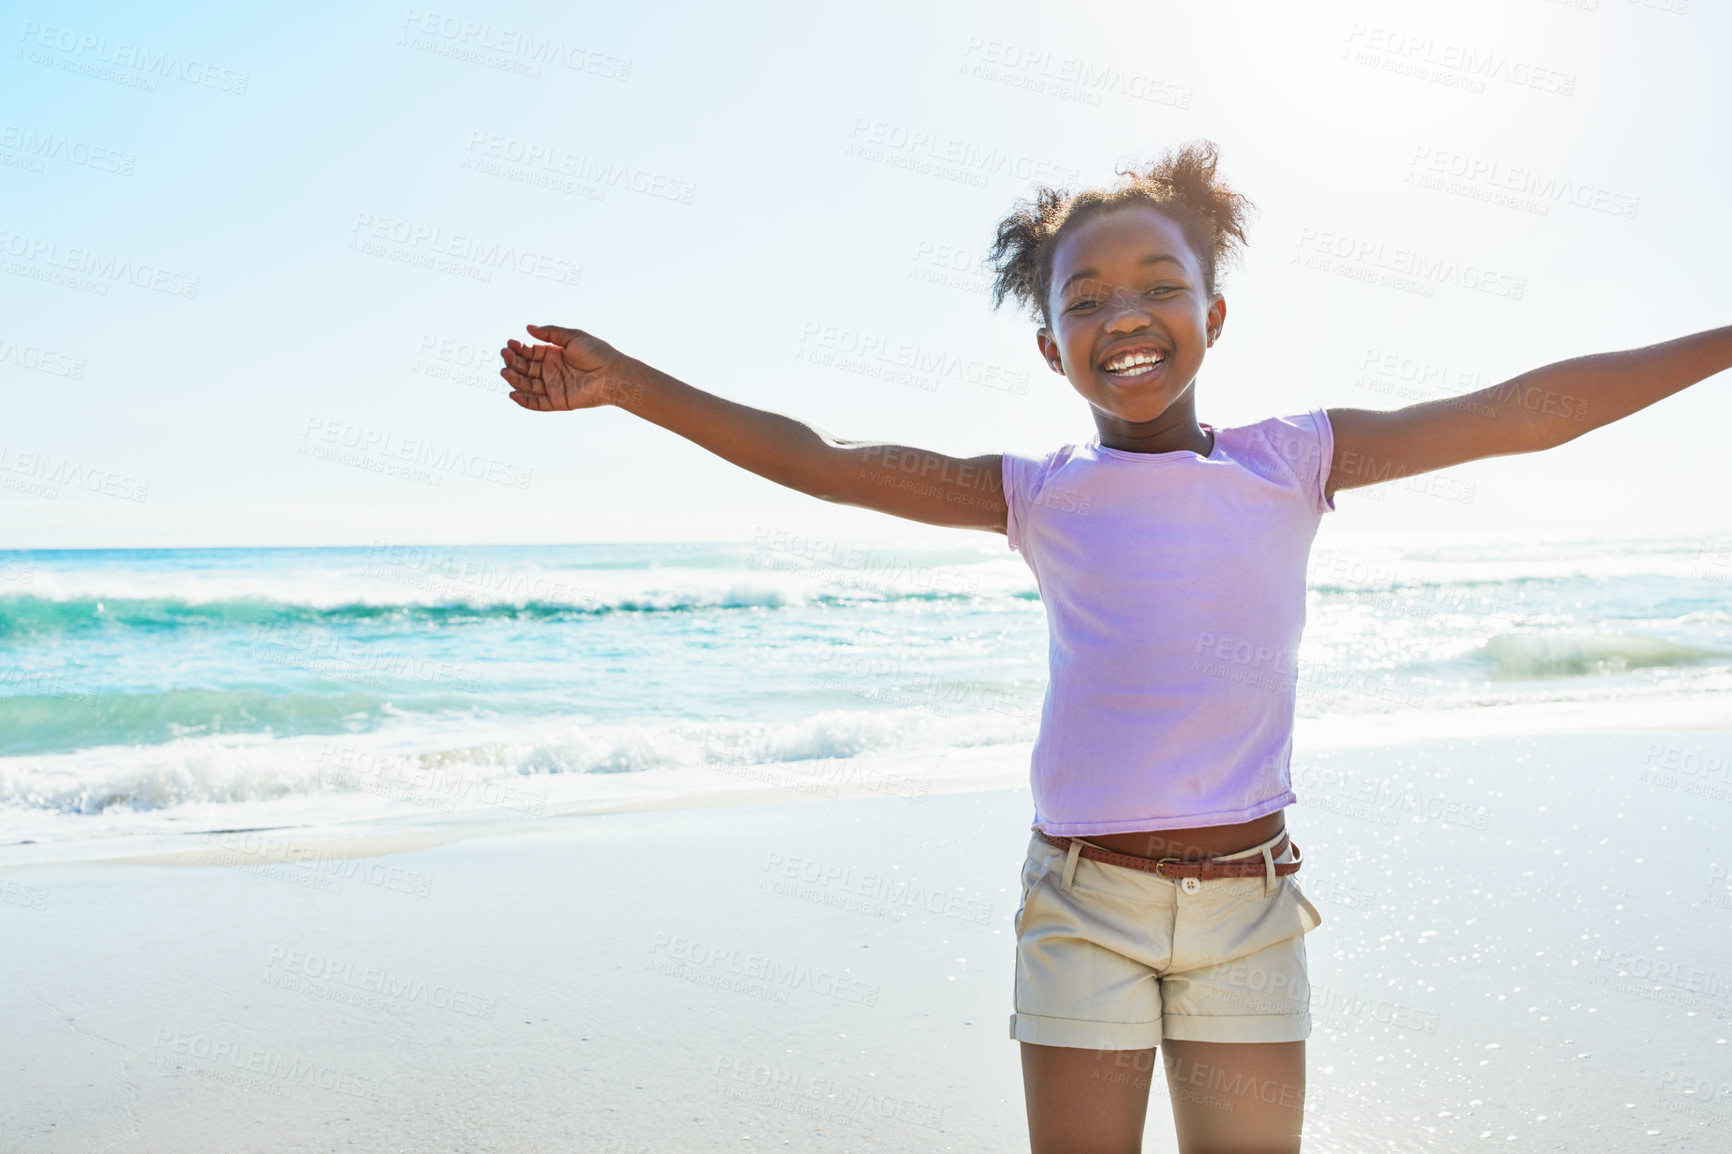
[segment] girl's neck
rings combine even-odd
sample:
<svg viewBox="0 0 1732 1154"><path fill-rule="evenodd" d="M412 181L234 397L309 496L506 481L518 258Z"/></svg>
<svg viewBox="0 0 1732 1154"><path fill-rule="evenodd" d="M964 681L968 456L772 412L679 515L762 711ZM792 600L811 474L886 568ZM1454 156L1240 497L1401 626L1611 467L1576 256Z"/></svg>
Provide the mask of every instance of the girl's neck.
<svg viewBox="0 0 1732 1154"><path fill-rule="evenodd" d="M1131 453L1161 453L1189 450L1205 457L1212 452L1215 439L1214 427L1198 421L1192 411L1181 414L1166 414L1141 429L1122 422L1109 423L1097 420L1097 439L1103 447Z"/></svg>

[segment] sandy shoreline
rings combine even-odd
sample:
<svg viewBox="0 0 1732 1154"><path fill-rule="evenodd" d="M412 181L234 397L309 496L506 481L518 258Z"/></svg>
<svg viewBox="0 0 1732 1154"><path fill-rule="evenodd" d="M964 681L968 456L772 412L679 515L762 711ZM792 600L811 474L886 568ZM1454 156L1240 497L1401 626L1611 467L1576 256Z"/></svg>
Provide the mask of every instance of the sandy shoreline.
<svg viewBox="0 0 1732 1154"><path fill-rule="evenodd" d="M445 813L375 798L358 814L354 795L298 795L277 800L196 805L135 817L46 815L24 819L20 832L0 844L0 870L20 865L86 860L170 864L223 864L238 851L257 861L290 861L310 853L338 857L399 852L459 839L506 835L539 827L544 820L622 813L872 798L916 800L935 795L1026 787L1031 742L1014 743L749 765L657 770L626 774L508 775L516 805L475 805ZM1476 708L1465 716L1443 710L1298 720L1295 737L1295 785L1300 782L1306 757L1347 749L1389 747L1451 739L1610 734L1732 735L1732 699L1701 698L1679 701L1638 700L1585 708L1579 702ZM104 828L120 821L139 828Z"/></svg>
<svg viewBox="0 0 1732 1154"><path fill-rule="evenodd" d="M1031 810L1027 788L965 789L961 775L919 796L775 800L741 791L689 803L615 802L613 811L459 830L379 830L293 839L249 859L13 862L0 875L0 936L10 947L0 995L16 1067L0 1116L7 1150L385 1150L1025 1150L1017 1045L1007 1039L1017 881ZM1326 921L1308 940L1314 991L1308 1150L1452 1150L1485 1139L1516 1149L1714 1150L1708 1126L1732 1121L1732 1106L1711 1087L1732 1082L1731 801L1711 796L1732 737L1675 732L1429 740L1308 752L1290 824L1308 859L1301 881ZM1172 1150L1167 1102L1152 1103L1146 1150Z"/></svg>

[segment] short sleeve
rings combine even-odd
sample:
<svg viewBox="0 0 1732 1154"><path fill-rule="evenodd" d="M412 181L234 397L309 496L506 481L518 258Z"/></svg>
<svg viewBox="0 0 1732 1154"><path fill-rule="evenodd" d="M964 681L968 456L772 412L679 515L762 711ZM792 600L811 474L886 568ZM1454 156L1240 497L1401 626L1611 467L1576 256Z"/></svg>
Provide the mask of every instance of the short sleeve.
<svg viewBox="0 0 1732 1154"><path fill-rule="evenodd" d="M1314 503L1319 513L1336 510L1333 499L1327 495L1327 484L1332 466L1333 454L1333 434L1332 425L1325 409L1317 408L1308 414L1312 419L1317 439L1319 464L1313 489Z"/></svg>
<svg viewBox="0 0 1732 1154"><path fill-rule="evenodd" d="M1265 423L1265 431L1271 446L1292 472L1297 483L1318 516L1335 509L1335 503L1325 493L1333 455L1333 430L1325 409L1319 408L1304 413L1278 418Z"/></svg>
<svg viewBox="0 0 1732 1154"><path fill-rule="evenodd" d="M1002 456L1002 487L1007 508L1006 527L1007 545L1013 551L1020 551L1022 514L1025 507L1024 461L1011 452L1004 452Z"/></svg>
<svg viewBox="0 0 1732 1154"><path fill-rule="evenodd" d="M1021 552L1024 545L1024 534L1032 504L1039 497L1045 476L1053 464L1056 454L1050 453L1037 457L1007 451L1002 454L1002 480L1007 511L1006 528L1007 543L1011 550Z"/></svg>

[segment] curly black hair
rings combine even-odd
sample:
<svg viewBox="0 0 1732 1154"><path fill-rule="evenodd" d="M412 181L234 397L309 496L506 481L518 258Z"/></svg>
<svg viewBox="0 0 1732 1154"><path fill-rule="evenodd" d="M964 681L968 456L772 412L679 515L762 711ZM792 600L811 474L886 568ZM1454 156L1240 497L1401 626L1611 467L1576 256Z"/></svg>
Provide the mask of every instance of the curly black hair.
<svg viewBox="0 0 1732 1154"><path fill-rule="evenodd" d="M988 261L996 268L991 305L996 310L1007 297L1013 298L1041 323L1051 326L1048 296L1051 287L1053 256L1061 235L1081 219L1108 208L1139 201L1151 204L1175 221L1203 266L1207 291L1213 296L1217 290L1217 273L1232 261L1246 242L1245 227L1255 206L1217 176L1218 149L1211 141L1189 142L1141 168L1117 168L1118 181L1112 189L1090 189L1075 193L1042 185L1032 200L1020 200L1012 213L999 223Z"/></svg>

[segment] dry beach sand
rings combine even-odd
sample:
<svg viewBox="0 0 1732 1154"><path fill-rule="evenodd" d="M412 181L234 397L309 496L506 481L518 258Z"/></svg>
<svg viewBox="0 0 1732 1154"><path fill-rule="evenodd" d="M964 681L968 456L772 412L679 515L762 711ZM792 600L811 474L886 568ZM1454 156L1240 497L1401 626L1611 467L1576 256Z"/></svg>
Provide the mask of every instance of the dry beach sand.
<svg viewBox="0 0 1732 1154"><path fill-rule="evenodd" d="M376 821L361 829L255 830L130 842L13 846L0 859L6 1093L0 1096L0 1149L22 1151L846 1151L1006 1151L1026 1148L1017 1045L1007 1038L1018 871L1028 836L1027 745L972 749L919 790L844 787L834 796L736 779L708 796L596 797L526 819ZM1732 736L1725 728L1582 733L1619 719L1575 717L1562 732L1329 743L1301 729L1291 827L1308 861L1300 878L1326 923L1308 938L1313 986L1307 1150L1452 1150L1711 1151L1732 1121ZM1145 1149L1173 1150L1166 1089L1157 1081Z"/></svg>

